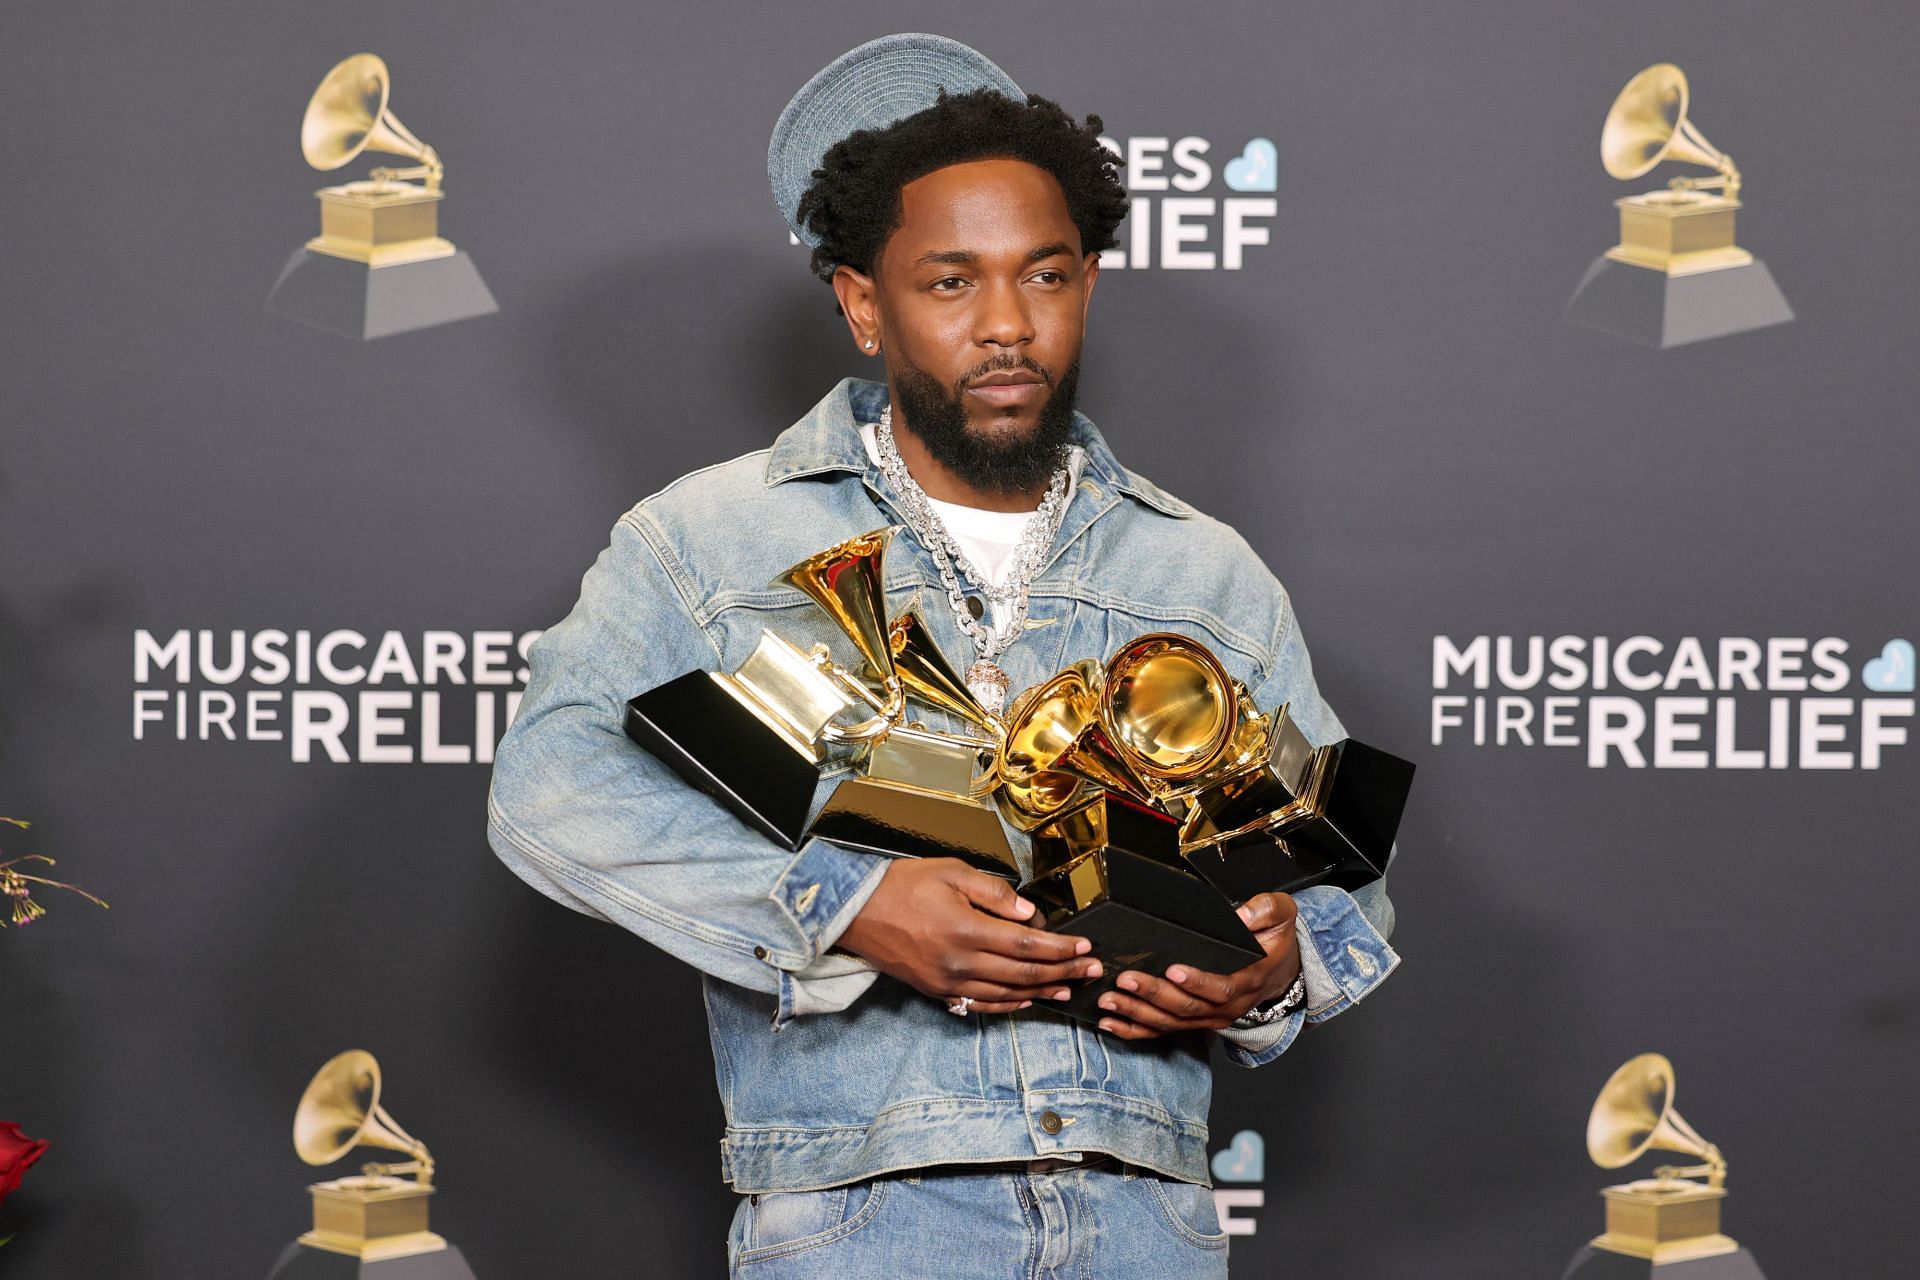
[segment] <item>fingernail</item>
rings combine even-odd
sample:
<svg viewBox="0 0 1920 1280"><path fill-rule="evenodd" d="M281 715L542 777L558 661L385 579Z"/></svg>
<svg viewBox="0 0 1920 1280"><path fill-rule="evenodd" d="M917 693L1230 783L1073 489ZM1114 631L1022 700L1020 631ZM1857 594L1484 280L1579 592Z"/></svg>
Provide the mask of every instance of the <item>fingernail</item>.
<svg viewBox="0 0 1920 1280"><path fill-rule="evenodd" d="M1131 992L1138 990L1138 984L1136 980L1129 975L1120 977L1117 981L1116 985L1123 989Z"/></svg>
<svg viewBox="0 0 1920 1280"><path fill-rule="evenodd" d="M1024 918L1029 917L1034 913L1035 907L1032 902L1023 898L1016 898L1016 908L1020 916Z"/></svg>
<svg viewBox="0 0 1920 1280"><path fill-rule="evenodd" d="M1116 1002L1110 997L1102 997L1098 1003L1101 1008L1111 1011L1116 1009Z"/></svg>
<svg viewBox="0 0 1920 1280"><path fill-rule="evenodd" d="M1070 998L1072 992L1067 988L1062 988L1052 993L1049 998L1058 1001L1064 1001Z"/></svg>
<svg viewBox="0 0 1920 1280"><path fill-rule="evenodd" d="M1184 982L1188 976L1186 971L1181 966L1172 966L1166 972L1166 977L1171 981L1178 983Z"/></svg>
<svg viewBox="0 0 1920 1280"><path fill-rule="evenodd" d="M1252 913L1249 906L1243 905L1237 909L1237 913L1243 922L1250 923L1252 918Z"/></svg>
<svg viewBox="0 0 1920 1280"><path fill-rule="evenodd" d="M1030 1007L1034 1003L1030 1000L1027 1000L1020 1003L1017 1007L1019 1009L1024 1009Z"/></svg>
<svg viewBox="0 0 1920 1280"><path fill-rule="evenodd" d="M1092 944L1089 939L1081 938L1076 942L1075 951L1075 955L1084 955L1088 953L1092 950Z"/></svg>
<svg viewBox="0 0 1920 1280"><path fill-rule="evenodd" d="M1103 967L1099 961L1095 960L1088 963L1084 971L1084 976L1088 978L1098 978L1103 972Z"/></svg>
<svg viewBox="0 0 1920 1280"><path fill-rule="evenodd" d="M1118 1028L1118 1024L1114 1020L1102 1019L1098 1024L1099 1028L1111 1032L1117 1032Z"/></svg>

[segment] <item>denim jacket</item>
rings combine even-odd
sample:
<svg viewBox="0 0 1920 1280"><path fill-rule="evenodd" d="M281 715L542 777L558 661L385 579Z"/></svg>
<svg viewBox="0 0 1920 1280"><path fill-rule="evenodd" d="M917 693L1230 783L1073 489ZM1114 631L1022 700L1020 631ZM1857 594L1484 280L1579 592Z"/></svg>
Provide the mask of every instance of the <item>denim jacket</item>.
<svg viewBox="0 0 1920 1280"><path fill-rule="evenodd" d="M692 669L735 670L767 628L803 647L823 640L849 665L852 649L817 605L772 579L801 558L880 525L905 523L883 476L867 457L855 423L878 419L885 385L847 378L765 450L691 473L626 512L584 580L574 610L532 647L526 697L498 749L489 802L489 838L500 859L539 890L571 908L619 924L700 970L725 1121L722 1175L740 1193L811 1190L920 1166L1104 1152L1186 1181L1208 1184L1209 1036L1200 1032L1128 1042L1035 1006L1011 1015L954 1017L939 1003L831 948L877 886L886 860L810 839L795 853L755 833L623 735L625 700ZM999 658L1017 692L1082 657L1101 659L1142 631L1175 630L1204 641L1267 711L1283 704L1314 744L1345 736L1319 692L1286 592L1235 532L1121 467L1087 417L1075 414L1074 437L1088 457L1045 566L1033 584L1026 628ZM1379 883L1354 893L1318 886L1295 895L1309 1001L1301 1012L1251 1032L1221 1032L1230 1060L1255 1067L1282 1055L1306 1023L1328 1020L1373 989L1399 962L1391 946L1392 907ZM885 563L890 613L917 601L941 649L964 668L973 650L952 616L931 557L910 534L893 539ZM932 709L916 712L933 727L963 728ZM844 773L825 770L816 806Z"/></svg>

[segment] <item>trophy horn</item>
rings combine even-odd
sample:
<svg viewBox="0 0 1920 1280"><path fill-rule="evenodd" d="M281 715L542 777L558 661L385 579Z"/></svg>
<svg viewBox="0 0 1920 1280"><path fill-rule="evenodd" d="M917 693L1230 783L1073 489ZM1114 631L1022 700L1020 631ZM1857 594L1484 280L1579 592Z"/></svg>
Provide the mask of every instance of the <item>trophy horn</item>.
<svg viewBox="0 0 1920 1280"><path fill-rule="evenodd" d="M893 656L885 619L884 556L887 545L900 526L890 526L865 533L805 558L777 577L775 581L799 589L828 613L853 642L861 656L885 684L895 680Z"/></svg>
<svg viewBox="0 0 1920 1280"><path fill-rule="evenodd" d="M1713 145L1689 118L1690 92L1685 72L1672 63L1651 65L1635 75L1619 93L1604 122L1601 141L1602 164L1615 179L1628 180L1640 177L1666 159L1695 164L1719 171L1727 198L1737 198L1741 179L1730 157ZM1701 179L1680 180L1688 188L1704 185Z"/></svg>
<svg viewBox="0 0 1920 1280"><path fill-rule="evenodd" d="M1009 819L1022 831L1032 831L1060 813L1074 800L1082 781L1152 804L1151 792L1107 734L1099 716L1104 676L1100 664L1084 658L1022 694L1007 714L1005 731L994 763Z"/></svg>
<svg viewBox="0 0 1920 1280"><path fill-rule="evenodd" d="M1107 735L1135 774L1152 785L1156 781L1177 784L1203 774L1221 760L1233 743L1239 716L1238 686L1212 652L1187 637L1172 633L1148 633L1122 646L1106 666L1098 712Z"/></svg>
<svg viewBox="0 0 1920 1280"><path fill-rule="evenodd" d="M1615 1071L1600 1092L1592 1108L1587 1126L1587 1146L1590 1157L1600 1168L1622 1168L1650 1150L1674 1151L1702 1159L1706 1164L1699 1170L1659 1171L1665 1177L1707 1172L1710 1186L1719 1187L1725 1182L1726 1162L1716 1147L1702 1138L1674 1108L1675 1072L1670 1060L1655 1052L1634 1057Z"/></svg>
<svg viewBox="0 0 1920 1280"><path fill-rule="evenodd" d="M324 171L342 167L364 151L400 155L418 161L426 171L408 176L425 176L428 188L439 188L444 168L432 148L419 140L387 107L391 81L387 66L378 55L363 52L344 59L328 72L311 98L302 123L301 142L303 153L310 166Z"/></svg>
<svg viewBox="0 0 1920 1280"><path fill-rule="evenodd" d="M418 1182L430 1186L433 1163L425 1145L405 1132L380 1103L382 1076L376 1058L365 1050L349 1050L333 1057L316 1073L299 1102L293 1128L294 1145L301 1159L311 1165L326 1165L341 1159L356 1146L372 1146L403 1153L417 1161ZM387 1171L406 1171L405 1166Z"/></svg>
<svg viewBox="0 0 1920 1280"><path fill-rule="evenodd" d="M924 701L962 719L985 732L988 737L997 741L1005 732L999 720L980 703L933 640L923 615L916 607L893 619L888 629L889 649L893 668L907 689Z"/></svg>

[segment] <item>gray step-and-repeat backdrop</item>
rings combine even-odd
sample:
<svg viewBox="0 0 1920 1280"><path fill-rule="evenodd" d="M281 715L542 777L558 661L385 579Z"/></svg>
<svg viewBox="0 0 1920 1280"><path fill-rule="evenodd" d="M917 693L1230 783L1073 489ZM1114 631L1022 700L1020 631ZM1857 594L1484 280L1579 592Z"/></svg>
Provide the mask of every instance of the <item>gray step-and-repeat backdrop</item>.
<svg viewBox="0 0 1920 1280"><path fill-rule="evenodd" d="M0 53L6 160L0 423L0 782L0 859L96 892L111 910L40 885L46 919L0 933L0 1120L51 1144L0 1208L0 1272L43 1278L263 1276L310 1216L289 1120L316 1067L348 1046L379 1056L388 1109L439 1161L433 1221L484 1278L717 1274L731 1196L718 1179L719 1115L695 976L632 937L543 900L498 864L482 836L489 758L524 681L523 649L564 611L618 514L684 471L760 447L862 361L770 204L763 152L779 106L833 55L887 30L936 30L980 47L1028 88L1105 119L1134 201L1094 305L1081 402L1127 463L1242 530L1292 592L1325 692L1354 734L1420 762L1392 884L1404 967L1375 996L1258 1073L1220 1065L1212 1142L1237 1275L1552 1278L1602 1225L1598 1188L1623 1178L1588 1161L1586 1112L1613 1068L1644 1050L1673 1060L1685 1117L1730 1160L1725 1226L1776 1278L1904 1275L1920 1032L1915 966L1914 546L1915 14L1909 5L1166 4L456 5L347 0L324 6L96 4L15 12ZM320 230L315 189L405 159L369 155L323 176L301 157L301 115L327 67L362 50L387 60L393 110L446 164L439 225L498 311L366 340L266 310L289 257ZM1713 168L1672 162L1624 182L1601 165L1600 126L1624 83L1658 62L1685 69L1693 124L1742 174L1736 239L1763 271L1595 262L1621 238L1616 201Z"/></svg>

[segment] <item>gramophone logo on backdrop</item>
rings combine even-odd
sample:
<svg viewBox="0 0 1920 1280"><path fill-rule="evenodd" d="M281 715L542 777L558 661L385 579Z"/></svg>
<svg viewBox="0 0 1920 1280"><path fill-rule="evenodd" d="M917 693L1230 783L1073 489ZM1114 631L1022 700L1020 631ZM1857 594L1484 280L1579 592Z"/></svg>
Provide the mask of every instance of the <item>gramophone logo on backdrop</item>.
<svg viewBox="0 0 1920 1280"><path fill-rule="evenodd" d="M1601 1193L1605 1206L1605 1231L1578 1252L1563 1274L1562 1280L1622 1280L1626 1277L1688 1276L1703 1280L1767 1280L1751 1252L1720 1230L1729 1164L1718 1147L1704 1139L1674 1106L1676 1075L1671 1061L1656 1052L1635 1056L1613 1073L1590 1108L1586 1145L1592 1162L1606 1169L1622 1169L1653 1151L1675 1152L1701 1160L1693 1166L1657 1166L1652 1177L1606 1187Z"/></svg>
<svg viewBox="0 0 1920 1280"><path fill-rule="evenodd" d="M1665 188L1620 198L1620 242L1592 262L1566 308L1566 320L1660 349L1790 321L1794 315L1763 262L1735 244L1734 228L1743 178L1729 155L1714 146L1690 117L1689 80L1678 66L1662 62L1639 72L1619 93L1603 124L1600 155L1607 173L1620 180L1639 179L1667 160L1715 169L1714 177L1675 176Z"/></svg>
<svg viewBox="0 0 1920 1280"><path fill-rule="evenodd" d="M526 655L540 631L385 631L371 636L350 628L323 631L270 629L175 631L165 636L140 628L133 635L132 735L135 741L279 743L294 763L457 764L492 762L496 743L517 712L527 676Z"/></svg>
<svg viewBox="0 0 1920 1280"><path fill-rule="evenodd" d="M330 71L310 99L301 128L301 149L310 166L324 171L344 167L363 152L395 154L420 162L410 169L373 168L370 179L320 189L321 233L293 253L267 299L267 311L348 337L366 340L496 312L496 303L468 255L438 234L438 207L443 198L444 166L435 150L415 137L389 109L390 74L382 58L365 52L343 60Z"/></svg>
<svg viewBox="0 0 1920 1280"><path fill-rule="evenodd" d="M1432 639L1431 745L1583 748L1590 768L1868 770L1882 768L1888 749L1907 745L1916 708L1915 645L1903 636L1865 650L1863 658L1849 662L1850 642L1839 637L1683 637L1671 643L1646 634L1615 640L1602 636L1475 636L1463 642L1444 635Z"/></svg>
<svg viewBox="0 0 1920 1280"><path fill-rule="evenodd" d="M405 1161L363 1163L361 1172L309 1185L314 1226L282 1251L267 1280L324 1280L329 1277L386 1280L476 1280L460 1249L429 1228L428 1199L435 1194L435 1161L424 1144L400 1127L382 1103L382 1072L375 1056L363 1050L349 1050L330 1059L315 1075L298 1103L293 1126L294 1145L302 1161L320 1167L344 1159L357 1147L376 1147L407 1156Z"/></svg>

